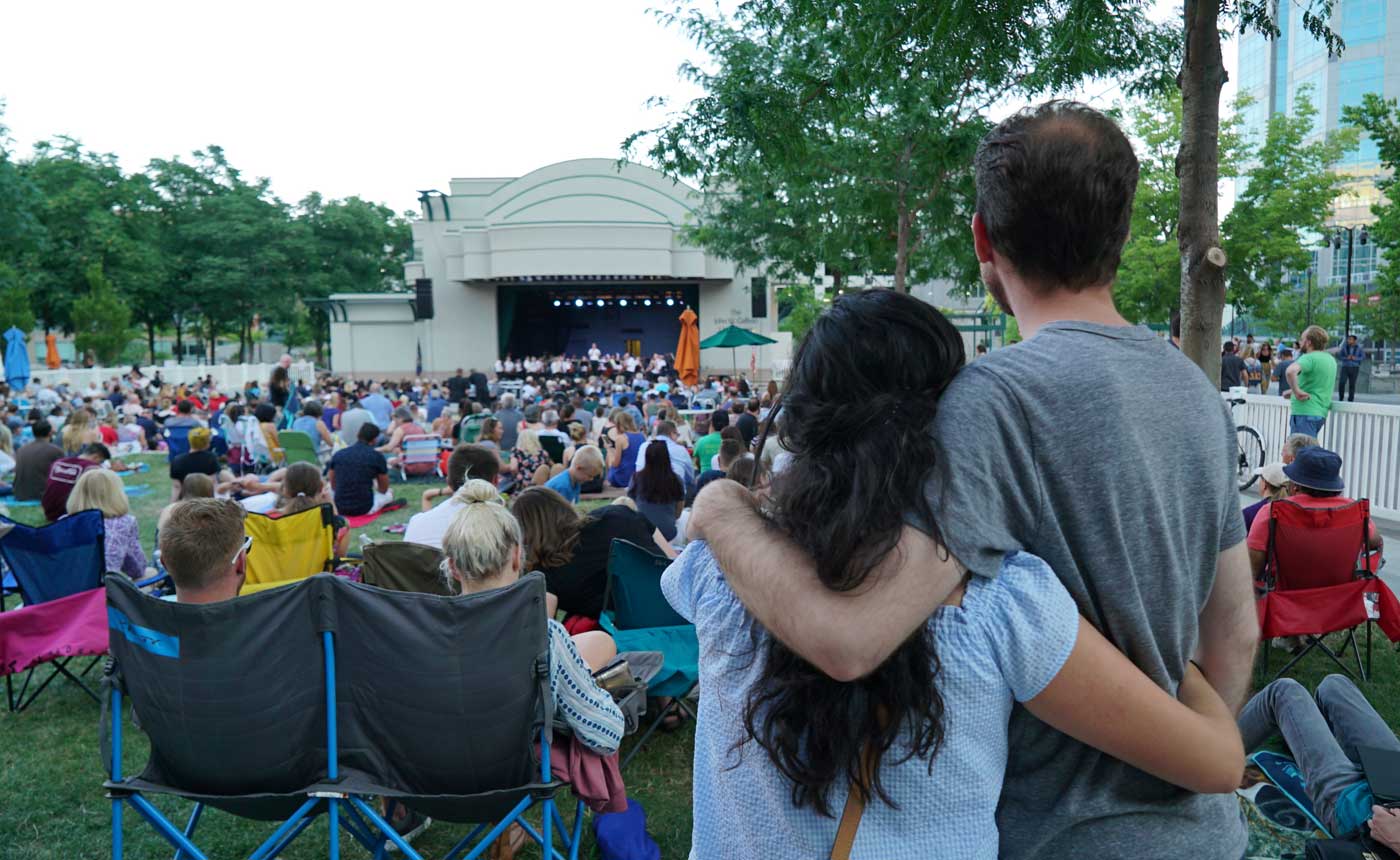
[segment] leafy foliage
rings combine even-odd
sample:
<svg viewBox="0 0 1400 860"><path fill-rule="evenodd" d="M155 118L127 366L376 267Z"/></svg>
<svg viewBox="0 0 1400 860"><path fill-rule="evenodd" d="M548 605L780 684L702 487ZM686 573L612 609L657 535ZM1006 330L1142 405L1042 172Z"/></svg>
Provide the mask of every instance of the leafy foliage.
<svg viewBox="0 0 1400 860"><path fill-rule="evenodd" d="M314 193L294 207L273 196L268 180L243 177L217 145L198 150L188 158L154 159L143 172L124 174L113 155L91 152L75 139L60 137L38 144L29 159L16 158L4 128L0 124L0 300L4 318L28 330L37 324L93 338L127 336L132 321L146 331L146 355L154 361L157 332L173 331L178 345L185 335L195 335L211 357L220 338L237 338L246 357L254 339L253 318L285 330L296 325L318 348L329 339L323 314L308 310L305 301L339 293L392 288L412 245L407 220L383 206L354 198L329 201ZM113 319L119 305L129 315L115 331L84 330L95 319Z"/></svg>
<svg viewBox="0 0 1400 860"><path fill-rule="evenodd" d="M1344 112L1344 120L1365 131L1377 147L1381 164L1390 175L1379 183L1383 195L1381 202L1371 207L1376 219L1369 227L1370 241L1375 242L1388 259L1378 270L1372 284L1377 303L1365 301L1357 305L1355 310L1358 321L1369 329L1373 336L1391 342L1400 341L1400 273L1391 261L1400 259L1400 212L1394 198L1395 172L1400 165L1400 110L1395 99L1387 100L1376 94L1366 94L1360 107L1347 107Z"/></svg>
<svg viewBox="0 0 1400 860"><path fill-rule="evenodd" d="M681 73L706 92L660 127L634 133L623 143L627 152L638 146L666 174L695 181L707 194L709 208L690 239L746 266L766 265L780 279L811 274L820 263L835 276L893 272L897 289L942 275L969 284L977 273L966 231L974 203L971 160L996 104L1066 91L1090 79L1112 75L1139 89L1164 84L1176 39L1171 28L1153 25L1146 16L1151 3L1092 0L1012 0L991 4L969 0L930 3L911 0L745 0L731 16L703 11L696 3L681 4L659 16L684 31L713 62L713 68L687 63Z"/></svg>
<svg viewBox="0 0 1400 860"><path fill-rule="evenodd" d="M117 361L131 337L131 311L118 296L115 289L98 264L92 263L84 274L90 289L71 304L76 349L83 354L91 353L100 364L110 365Z"/></svg>

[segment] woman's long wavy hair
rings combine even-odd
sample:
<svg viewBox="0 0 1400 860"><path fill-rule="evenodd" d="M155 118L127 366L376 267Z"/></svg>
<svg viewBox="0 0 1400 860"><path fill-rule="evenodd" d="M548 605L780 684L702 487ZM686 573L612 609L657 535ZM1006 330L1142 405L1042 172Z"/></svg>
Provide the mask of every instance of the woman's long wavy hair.
<svg viewBox="0 0 1400 860"><path fill-rule="evenodd" d="M925 486L936 464L930 427L940 394L966 360L960 334L934 307L893 290L873 290L839 298L814 324L797 352L782 399L781 444L794 457L773 482L767 513L774 524L814 559L823 585L842 592L858 588L895 548L910 513L937 533ZM831 816L830 789L843 780L893 806L874 766L868 779L861 766L863 748L871 743L875 764L927 758L930 768L943 738L943 702L936 685L939 663L932 637L925 625L870 675L850 683L836 682L772 638L766 646L763 676L753 688L745 709L746 730L793 786L793 802Z"/></svg>

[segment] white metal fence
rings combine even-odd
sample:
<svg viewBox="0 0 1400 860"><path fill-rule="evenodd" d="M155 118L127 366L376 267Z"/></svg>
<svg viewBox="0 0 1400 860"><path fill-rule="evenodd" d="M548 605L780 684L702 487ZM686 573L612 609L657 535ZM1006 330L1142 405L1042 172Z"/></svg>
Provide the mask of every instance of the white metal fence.
<svg viewBox="0 0 1400 860"><path fill-rule="evenodd" d="M192 383L210 376L223 392L228 393L240 389L249 381L265 384L276 364L272 363L253 364L175 365L153 365L140 367L144 376L152 379L158 372L162 380L171 384ZM82 389L92 382L100 387L114 377L124 377L132 368L118 367L34 369L30 376L50 385L66 382L72 387ZM314 363L304 361L292 363L289 373L293 381L300 379L310 383L315 379Z"/></svg>
<svg viewBox="0 0 1400 860"><path fill-rule="evenodd" d="M1341 455L1343 463L1342 474L1349 497L1370 499L1373 514L1390 519L1400 519L1400 406L1335 402L1320 435L1320 443ZM1284 440L1288 434L1290 402L1278 396L1250 394L1242 396L1246 402L1234 408L1235 423L1249 425L1259 432L1263 440L1267 462L1277 460Z"/></svg>

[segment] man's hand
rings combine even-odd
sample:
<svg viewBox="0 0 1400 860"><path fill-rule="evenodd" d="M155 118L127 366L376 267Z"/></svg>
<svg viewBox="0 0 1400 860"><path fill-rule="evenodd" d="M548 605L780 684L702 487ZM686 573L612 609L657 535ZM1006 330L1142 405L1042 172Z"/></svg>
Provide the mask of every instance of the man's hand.
<svg viewBox="0 0 1400 860"><path fill-rule="evenodd" d="M1372 805L1372 811L1373 817L1368 823L1370 833L1373 838L1395 851L1400 851L1400 812L1378 805Z"/></svg>
<svg viewBox="0 0 1400 860"><path fill-rule="evenodd" d="M1310 396L1307 392L1299 390L1293 394L1300 401L1306 401L1310 399Z"/></svg>

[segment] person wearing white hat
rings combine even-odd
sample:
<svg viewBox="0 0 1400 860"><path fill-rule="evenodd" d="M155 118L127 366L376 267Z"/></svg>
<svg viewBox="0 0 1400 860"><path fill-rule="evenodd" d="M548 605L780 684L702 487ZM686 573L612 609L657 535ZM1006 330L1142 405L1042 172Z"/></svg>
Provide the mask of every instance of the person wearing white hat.
<svg viewBox="0 0 1400 860"><path fill-rule="evenodd" d="M1243 514L1246 530L1250 528L1260 509L1269 502L1287 498L1289 480L1284 471L1284 462L1275 462L1256 469L1252 473L1260 478L1259 485L1260 500L1244 508Z"/></svg>

